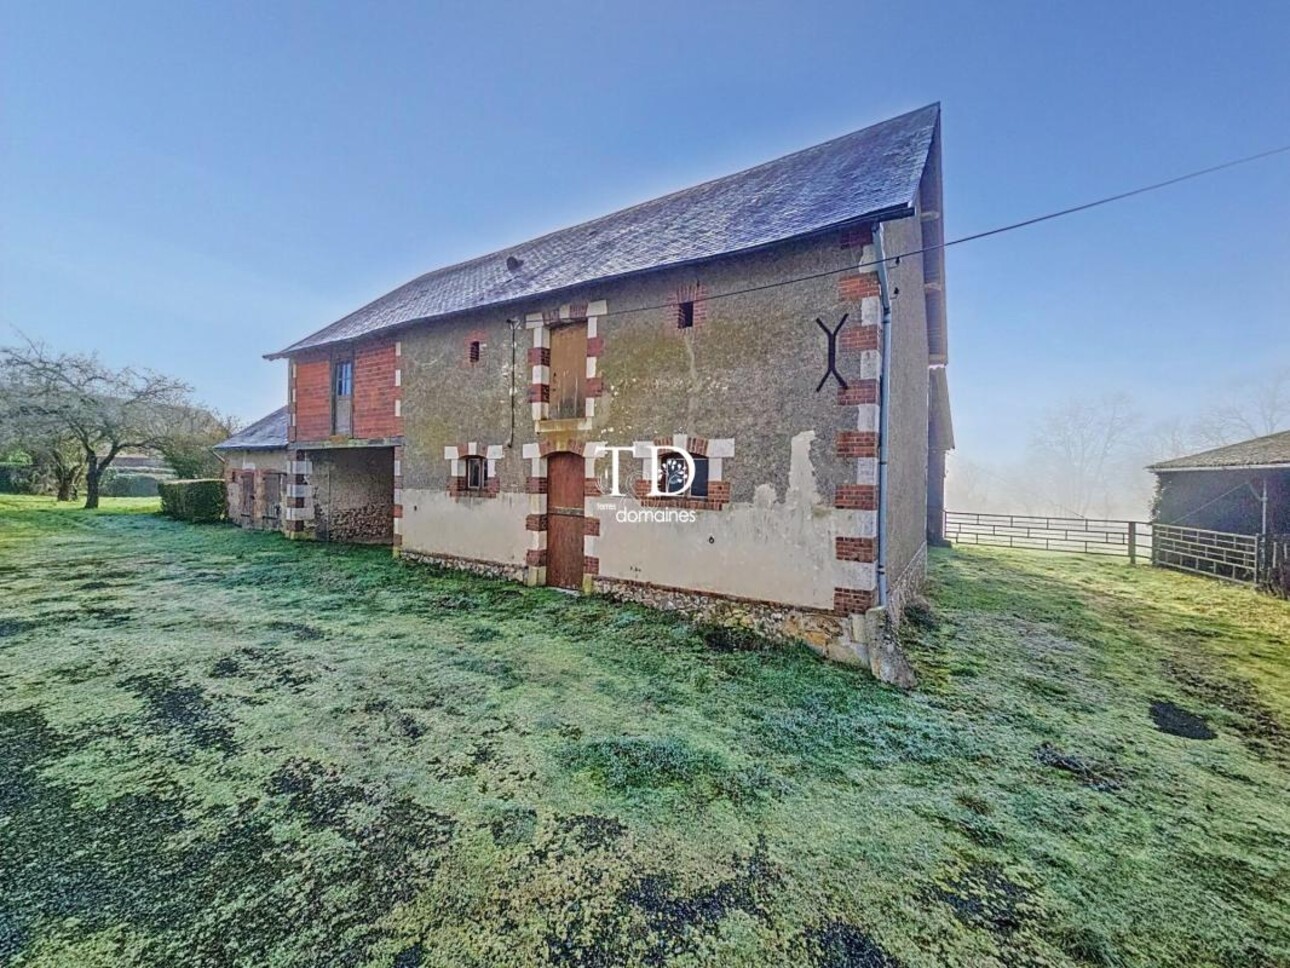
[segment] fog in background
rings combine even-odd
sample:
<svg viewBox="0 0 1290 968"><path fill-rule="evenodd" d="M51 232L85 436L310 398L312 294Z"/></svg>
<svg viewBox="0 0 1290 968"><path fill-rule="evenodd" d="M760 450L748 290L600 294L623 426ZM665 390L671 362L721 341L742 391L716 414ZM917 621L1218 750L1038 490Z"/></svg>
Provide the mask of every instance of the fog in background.
<svg viewBox="0 0 1290 968"><path fill-rule="evenodd" d="M1149 518L1156 477L1145 468L1153 463L1290 428L1290 367L1271 367L1207 384L1189 375L1179 375L1175 414L1147 413L1131 390L1073 397L1064 402L1040 409L1032 416L1020 458L993 461L988 454L958 450L948 456L946 508L959 511L1145 520Z"/></svg>

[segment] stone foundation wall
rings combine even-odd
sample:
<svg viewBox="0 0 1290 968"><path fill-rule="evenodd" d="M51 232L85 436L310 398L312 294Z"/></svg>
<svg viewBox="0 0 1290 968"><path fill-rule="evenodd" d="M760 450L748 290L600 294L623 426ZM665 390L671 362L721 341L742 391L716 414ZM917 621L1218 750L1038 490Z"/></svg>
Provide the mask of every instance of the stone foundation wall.
<svg viewBox="0 0 1290 968"><path fill-rule="evenodd" d="M920 596L926 584L927 560L927 546L925 542L915 554L901 575L888 579L887 598L887 621L894 627L899 626L905 606L912 600Z"/></svg>
<svg viewBox="0 0 1290 968"><path fill-rule="evenodd" d="M511 565L454 556L413 551L404 548L397 549L401 558L415 562L450 568L486 577L505 579L523 583L526 578L526 568L523 564Z"/></svg>
<svg viewBox="0 0 1290 968"><path fill-rule="evenodd" d="M592 580L593 591L617 600L633 602L655 608L680 612L701 622L748 629L775 640L802 642L826 658L849 664L861 662L860 654L850 637L850 618L829 612L797 608L784 605L711 595L651 584L595 576Z"/></svg>

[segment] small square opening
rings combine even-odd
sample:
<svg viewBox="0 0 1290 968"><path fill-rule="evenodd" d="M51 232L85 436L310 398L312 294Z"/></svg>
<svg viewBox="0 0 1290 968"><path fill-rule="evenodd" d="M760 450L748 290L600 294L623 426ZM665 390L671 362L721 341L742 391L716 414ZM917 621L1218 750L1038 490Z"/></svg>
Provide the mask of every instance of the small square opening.
<svg viewBox="0 0 1290 968"><path fill-rule="evenodd" d="M678 307L677 321L677 325L679 329L692 328L694 324L694 301L686 301L680 303Z"/></svg>

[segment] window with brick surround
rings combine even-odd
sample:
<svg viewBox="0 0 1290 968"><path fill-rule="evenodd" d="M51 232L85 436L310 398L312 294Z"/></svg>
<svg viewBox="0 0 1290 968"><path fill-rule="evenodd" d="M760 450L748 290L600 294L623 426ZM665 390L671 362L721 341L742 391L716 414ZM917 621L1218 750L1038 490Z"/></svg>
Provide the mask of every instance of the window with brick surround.
<svg viewBox="0 0 1290 968"><path fill-rule="evenodd" d="M487 490L488 476L487 462L483 457L473 456L464 457L465 469L465 486L467 491L481 492Z"/></svg>
<svg viewBox="0 0 1290 968"><path fill-rule="evenodd" d="M657 489L665 494L703 498L708 496L708 474L709 470L707 457L699 455L691 455L694 465L694 475L687 492L679 491L685 481L687 469L683 456L675 453L668 453L660 456L658 472Z"/></svg>
<svg viewBox="0 0 1290 968"><path fill-rule="evenodd" d="M479 362L481 357L481 341L477 340L472 340L469 345L468 357L470 364L475 364Z"/></svg>

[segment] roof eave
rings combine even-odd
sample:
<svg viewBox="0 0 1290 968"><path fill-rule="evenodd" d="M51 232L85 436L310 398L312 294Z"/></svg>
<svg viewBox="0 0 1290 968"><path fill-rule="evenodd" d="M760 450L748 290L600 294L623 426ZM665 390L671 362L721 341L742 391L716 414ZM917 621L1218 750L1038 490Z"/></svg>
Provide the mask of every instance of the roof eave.
<svg viewBox="0 0 1290 968"><path fill-rule="evenodd" d="M756 245L693 259L667 263L636 270L588 279L573 284L431 316L413 318L354 337L336 339L297 348L295 344L282 350L262 355L265 360L272 361L315 350L359 342L378 335L385 336L427 323L482 310L509 307L574 291L589 286L616 282L660 271L683 268L720 259L754 254L779 245L809 239L860 223L873 224L911 217L916 213L912 202L836 222L810 231ZM713 298L720 298L721 294L716 294Z"/></svg>
<svg viewBox="0 0 1290 968"><path fill-rule="evenodd" d="M1177 466L1149 465L1147 469L1155 473L1187 472L1196 471L1233 471L1273 469L1278 470L1290 470L1290 461L1272 463L1246 464L1214 465L1199 465Z"/></svg>

